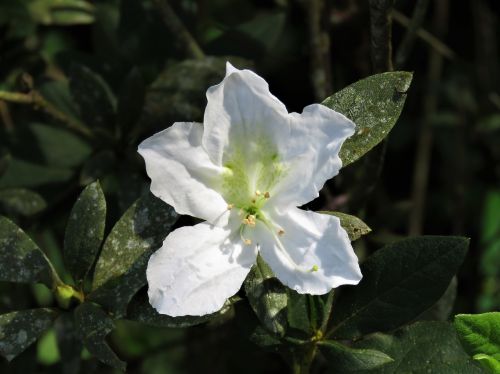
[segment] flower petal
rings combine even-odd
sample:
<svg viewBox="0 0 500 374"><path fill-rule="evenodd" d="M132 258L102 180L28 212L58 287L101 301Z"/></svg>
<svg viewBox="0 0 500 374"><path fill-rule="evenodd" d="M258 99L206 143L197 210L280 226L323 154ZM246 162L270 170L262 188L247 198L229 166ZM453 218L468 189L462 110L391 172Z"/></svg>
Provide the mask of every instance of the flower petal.
<svg viewBox="0 0 500 374"><path fill-rule="evenodd" d="M148 294L151 305L160 313L172 316L193 315L203 315L215 312L221 309L227 299L237 293L256 259L257 253L256 246L244 246L239 237L238 231L202 223L194 226L179 228L168 235L160 249L152 255L148 263L147 276L149 287Z"/></svg>
<svg viewBox="0 0 500 374"><path fill-rule="evenodd" d="M357 257L354 252L346 232L340 225L340 220L336 217L293 208L283 215L274 214L271 220L270 226L274 225L276 229L272 232L263 228L264 224L256 228L260 230L258 236L261 255L281 282L300 293L317 294L323 294L338 286L346 284L354 285L360 282L362 276L360 270ZM285 232L281 235L277 234L280 229Z"/></svg>
<svg viewBox="0 0 500 374"><path fill-rule="evenodd" d="M180 214L185 214L205 219L211 223L223 225L227 223L227 203L217 190L222 168L214 165L201 145L203 126L198 123L176 123L170 127L152 136L141 143L138 150L145 160L147 173L151 179L151 192L169 204Z"/></svg>
<svg viewBox="0 0 500 374"><path fill-rule="evenodd" d="M204 115L204 123L205 131L203 137L203 145L216 165L224 165L224 154L229 153L230 157L234 149L241 149L246 150L251 153L243 156L248 159L258 156L260 150L259 143L278 147L278 144L284 144L289 135L288 113L285 106L275 96L270 93L268 83L250 70L238 70L227 62L226 76L221 83L208 89L207 94L208 103Z"/></svg>
<svg viewBox="0 0 500 374"><path fill-rule="evenodd" d="M343 142L349 137L354 135L355 124L343 115L319 104L314 104L304 108L302 114L294 113L290 114L291 135L288 140L287 147L281 156L283 161L286 165L287 172L273 191L275 205L283 209L293 206L300 206L318 197L319 192L327 180L337 175L343 163L338 155Z"/></svg>

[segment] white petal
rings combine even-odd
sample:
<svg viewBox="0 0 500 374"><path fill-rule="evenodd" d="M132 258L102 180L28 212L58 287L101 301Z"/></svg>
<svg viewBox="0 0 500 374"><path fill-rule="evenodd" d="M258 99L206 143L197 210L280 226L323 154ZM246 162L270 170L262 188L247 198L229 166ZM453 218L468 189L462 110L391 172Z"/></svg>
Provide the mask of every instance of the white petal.
<svg viewBox="0 0 500 374"><path fill-rule="evenodd" d="M160 313L172 316L193 315L203 315L219 311L227 299L237 293L255 261L257 253L256 246L244 246L239 239L239 232L225 228L202 223L194 226L179 228L168 235L160 249L152 255L148 263L147 276L149 287L148 293L151 305Z"/></svg>
<svg viewBox="0 0 500 374"><path fill-rule="evenodd" d="M229 158L235 150L246 152L243 156L248 159L258 156L258 152L262 149L262 145L276 147L268 152L278 151L279 144L284 144L290 133L288 113L285 106L274 96L270 93L268 83L250 70L238 70L228 63L226 76L221 83L208 89L207 94L208 103L204 115L204 123L205 131L203 137L203 145L216 165L224 165L224 155L229 153Z"/></svg>
<svg viewBox="0 0 500 374"><path fill-rule="evenodd" d="M223 225L227 223L227 204L221 195L217 192L222 168L214 165L201 145L203 126L198 123L176 123L169 128L152 136L141 143L138 150L145 160L147 173L151 179L151 192L172 206L179 214L185 214L205 219L211 223Z"/></svg>
<svg viewBox="0 0 500 374"><path fill-rule="evenodd" d="M258 241L261 255L281 282L300 293L317 294L323 294L338 286L347 284L354 285L360 282L362 276L360 270L357 257L354 252L346 232L340 225L340 220L336 217L293 208L283 215L274 215L271 219L275 226L273 232L257 227L260 231ZM279 229L285 230L283 235L277 235Z"/></svg>
<svg viewBox="0 0 500 374"><path fill-rule="evenodd" d="M291 135L288 141L286 150L281 156L286 166L287 172L273 192L275 196L275 205L283 209L293 206L300 206L318 197L320 191L326 181L339 173L342 163L338 155L343 142L354 133L355 124L341 114L319 104L313 104L305 108L301 114L295 113L290 114Z"/></svg>

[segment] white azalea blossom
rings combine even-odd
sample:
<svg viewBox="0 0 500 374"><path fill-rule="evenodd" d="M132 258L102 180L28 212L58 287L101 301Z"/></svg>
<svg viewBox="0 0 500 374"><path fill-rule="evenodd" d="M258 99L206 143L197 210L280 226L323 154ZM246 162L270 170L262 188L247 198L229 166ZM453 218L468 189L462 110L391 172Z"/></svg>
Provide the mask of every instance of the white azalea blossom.
<svg viewBox="0 0 500 374"><path fill-rule="evenodd" d="M174 207L177 212L201 218L204 222L191 227L182 227L170 233L159 250L150 257L147 270L149 302L160 313L172 316L208 314L219 310L228 298L237 293L255 261L259 252L281 282L300 293L323 294L340 285L359 283L361 276L358 260L348 238L337 217L303 210L298 207L316 198L325 182L337 174L342 165L338 155L343 142L354 133L355 125L343 115L319 104L308 105L301 114L288 112L284 105L270 93L268 84L252 71L236 69L228 63L225 77L221 83L208 89L204 123L177 123L142 142L138 150L145 160L152 193Z"/></svg>

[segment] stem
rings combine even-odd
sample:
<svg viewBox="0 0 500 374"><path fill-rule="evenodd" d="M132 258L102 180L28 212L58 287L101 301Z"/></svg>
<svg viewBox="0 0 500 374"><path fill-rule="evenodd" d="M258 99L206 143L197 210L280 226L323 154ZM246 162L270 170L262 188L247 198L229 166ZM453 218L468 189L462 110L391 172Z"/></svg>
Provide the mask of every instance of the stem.
<svg viewBox="0 0 500 374"><path fill-rule="evenodd" d="M325 4L324 0L311 0L303 4L308 14L309 40L309 45L311 57L310 61L311 67L311 77L314 90L315 98L320 101L332 93L332 89L330 59L330 38L328 33L322 28L322 17L325 13Z"/></svg>
<svg viewBox="0 0 500 374"><path fill-rule="evenodd" d="M393 70L392 55L392 26L391 11L393 4L393 0L369 0L370 10L371 51L372 62L374 72L377 73Z"/></svg>
<svg viewBox="0 0 500 374"><path fill-rule="evenodd" d="M430 54L429 69L427 80L427 93L424 97L423 108L424 117L422 120L417 146L413 179L412 204L412 209L409 221L409 235L418 235L422 233L423 223L427 193L428 178L430 166L432 145L433 141L433 133L430 120L436 111L438 104L438 96L436 85L439 80L442 73L443 63L443 56L434 50L431 50ZM435 1L435 14L433 22L436 33L438 37L442 37L447 29L449 0Z"/></svg>
<svg viewBox="0 0 500 374"><path fill-rule="evenodd" d="M414 8L414 9L411 21L408 22L407 29L406 33L400 45L396 55L395 61L397 68L403 67L410 54L416 38L417 32L420 28L423 21L428 8L429 0L418 0ZM395 11L393 13L393 18L394 16Z"/></svg>
<svg viewBox="0 0 500 374"><path fill-rule="evenodd" d="M206 56L194 38L184 25L172 8L168 1L169 0L153 0L160 13L164 24L177 39L177 42L180 47L185 49L185 51L190 58L199 59L204 59Z"/></svg>
<svg viewBox="0 0 500 374"><path fill-rule="evenodd" d="M293 374L309 374L311 366L315 356L316 352L316 344L312 344L308 346L307 350L303 351L293 355L292 370Z"/></svg>
<svg viewBox="0 0 500 374"><path fill-rule="evenodd" d="M92 138L93 136L92 132L86 127L78 121L65 114L48 101L37 91L34 90L28 93L21 93L0 91L0 100L13 103L30 105L35 109L40 109L57 120L66 125L67 128L76 132L88 138Z"/></svg>

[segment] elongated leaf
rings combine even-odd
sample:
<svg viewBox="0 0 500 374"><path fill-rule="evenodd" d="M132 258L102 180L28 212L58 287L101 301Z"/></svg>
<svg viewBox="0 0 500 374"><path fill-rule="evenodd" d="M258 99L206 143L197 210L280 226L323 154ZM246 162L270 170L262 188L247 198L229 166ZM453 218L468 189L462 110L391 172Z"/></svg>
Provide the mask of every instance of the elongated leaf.
<svg viewBox="0 0 500 374"><path fill-rule="evenodd" d="M356 124L356 133L344 143L340 152L340 158L345 166L357 160L385 138L395 124L401 113L412 78L412 73L406 72L388 72L368 77L352 84L324 100L322 104L345 115Z"/></svg>
<svg viewBox="0 0 500 374"><path fill-rule="evenodd" d="M350 240L354 241L367 234L372 231L369 226L360 219L355 216L340 212L325 211L321 211L317 213L333 215L340 219L341 226L345 229L348 234Z"/></svg>
<svg viewBox="0 0 500 374"><path fill-rule="evenodd" d="M64 243L64 260L68 269L76 281L81 281L85 276L93 264L102 242L104 234L106 215L106 203L104 195L98 181L86 187L79 197L72 209L70 215L66 229Z"/></svg>
<svg viewBox="0 0 500 374"><path fill-rule="evenodd" d="M132 300L129 305L126 319L152 326L176 328L181 328L193 326L204 323L221 314L219 312L202 316L192 316L172 317L160 314L151 306L146 295L141 294L137 294Z"/></svg>
<svg viewBox="0 0 500 374"><path fill-rule="evenodd" d="M490 372L494 374L496 374L500 373L500 361L488 355L484 354L477 354L473 356L473 359L477 361L485 368Z"/></svg>
<svg viewBox="0 0 500 374"><path fill-rule="evenodd" d="M269 267L259 255L256 262L248 276L245 282L245 291L252 308L263 325L271 332L280 336L284 335L286 327L286 318L287 296L286 288L277 280Z"/></svg>
<svg viewBox="0 0 500 374"><path fill-rule="evenodd" d="M46 203L42 196L30 190L22 188L10 188L0 190L0 210L7 212L12 215L31 216L40 212L46 208Z"/></svg>
<svg viewBox="0 0 500 374"><path fill-rule="evenodd" d="M455 317L454 324L460 339L467 352L472 356L479 355L486 355L490 357L479 356L479 359L490 363L495 359L500 366L500 312L493 312L474 315L470 314L460 314Z"/></svg>
<svg viewBox="0 0 500 374"><path fill-rule="evenodd" d="M35 21L44 25L65 25L88 24L94 22L93 5L87 1L81 0L33 0L28 3L28 9L32 17Z"/></svg>
<svg viewBox="0 0 500 374"><path fill-rule="evenodd" d="M105 129L113 129L115 124L115 109L116 105L115 100L110 88L102 78L88 68L80 65L74 65L71 70L70 77L70 90L75 102L79 109L80 116L89 127Z"/></svg>
<svg viewBox="0 0 500 374"><path fill-rule="evenodd" d="M93 289L97 289L111 279L124 275L134 264L141 257L159 248L178 217L174 209L152 195L148 194L132 205L120 219L114 227L105 242L96 266L93 284Z"/></svg>
<svg viewBox="0 0 500 374"><path fill-rule="evenodd" d="M444 294L441 297L430 309L426 310L423 314L418 317L418 320L425 321L423 320L436 321L447 321L451 315L455 301L457 293L457 283L458 285L457 276L453 277L453 278Z"/></svg>
<svg viewBox="0 0 500 374"><path fill-rule="evenodd" d="M468 247L468 239L459 237L447 237L429 236L411 238L389 245L379 250L364 263L361 267L363 278L358 286L343 289L336 303L332 321L333 327L334 337L352 339L376 331L386 331L391 330L411 321L434 304L443 294L462 263Z"/></svg>
<svg viewBox="0 0 500 374"><path fill-rule="evenodd" d="M104 311L94 304L85 302L76 308L75 313L75 322L78 333L88 351L99 360L104 363L120 370L125 370L126 363L119 359L106 342L106 337L114 328L114 324L112 320Z"/></svg>
<svg viewBox="0 0 500 374"><path fill-rule="evenodd" d="M73 173L69 168L50 167L14 158L11 161L7 170L0 178L0 188L18 188L22 187L27 188L32 188L44 185L60 183L68 181L71 177Z"/></svg>
<svg viewBox="0 0 500 374"><path fill-rule="evenodd" d="M33 283L37 282L44 283L47 287L52 288L53 282L53 278L52 268L46 256L32 240L15 224L6 218L0 216L0 281L23 283Z"/></svg>
<svg viewBox="0 0 500 374"><path fill-rule="evenodd" d="M452 325L446 322L418 322L397 331L393 336L381 333L376 333L356 343L354 347L360 349L376 349L389 355L394 361L374 370L364 371L362 373L384 374L419 373L456 374L480 374L484 372L466 353L461 346Z"/></svg>
<svg viewBox="0 0 500 374"><path fill-rule="evenodd" d="M317 343L321 352L327 359L329 367L335 372L346 373L375 369L394 361L391 357L384 353L373 349L359 349L351 348L334 341L321 341Z"/></svg>
<svg viewBox="0 0 500 374"><path fill-rule="evenodd" d="M43 332L49 328L52 324L57 315L55 310L47 308L41 308L39 309L23 310L0 315L0 354L10 361L32 344L41 336Z"/></svg>

